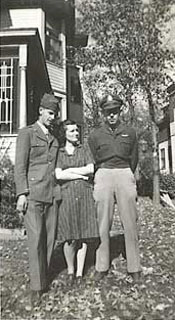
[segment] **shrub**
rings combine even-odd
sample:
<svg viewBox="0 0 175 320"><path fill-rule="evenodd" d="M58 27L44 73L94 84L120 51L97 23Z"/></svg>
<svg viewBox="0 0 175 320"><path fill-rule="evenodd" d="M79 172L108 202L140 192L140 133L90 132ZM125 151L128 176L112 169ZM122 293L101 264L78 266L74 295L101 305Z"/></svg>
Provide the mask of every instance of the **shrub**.
<svg viewBox="0 0 175 320"><path fill-rule="evenodd" d="M5 155L1 164L0 171L0 191L1 207L0 224L1 228L6 228L10 229L22 227L19 217L16 211L16 198L15 193L14 172L14 167L10 160L8 156Z"/></svg>
<svg viewBox="0 0 175 320"><path fill-rule="evenodd" d="M148 196L152 198L153 192L153 176L152 163L149 158L145 158L144 161L139 162L139 178L137 182L138 195L142 196ZM169 194L170 198L175 198L175 174L161 174L161 172L159 176L160 180L160 191L165 191Z"/></svg>
<svg viewBox="0 0 175 320"><path fill-rule="evenodd" d="M175 174L160 174L160 189L163 190L167 191L169 195L171 198L175 198Z"/></svg>

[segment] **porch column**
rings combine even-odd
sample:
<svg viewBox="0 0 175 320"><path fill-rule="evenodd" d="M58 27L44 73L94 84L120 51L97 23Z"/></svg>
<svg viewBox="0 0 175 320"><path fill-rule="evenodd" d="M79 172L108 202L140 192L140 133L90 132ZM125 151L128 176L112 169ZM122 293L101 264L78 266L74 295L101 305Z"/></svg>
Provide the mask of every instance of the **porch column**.
<svg viewBox="0 0 175 320"><path fill-rule="evenodd" d="M27 125L27 99L26 92L27 94L26 85L26 77L27 59L27 45L20 45L19 54L19 68L20 72L19 76L20 82L20 88L19 107L19 128L21 128Z"/></svg>
<svg viewBox="0 0 175 320"><path fill-rule="evenodd" d="M61 119L62 121L66 119L67 119L67 106L66 97L63 97L61 100Z"/></svg>

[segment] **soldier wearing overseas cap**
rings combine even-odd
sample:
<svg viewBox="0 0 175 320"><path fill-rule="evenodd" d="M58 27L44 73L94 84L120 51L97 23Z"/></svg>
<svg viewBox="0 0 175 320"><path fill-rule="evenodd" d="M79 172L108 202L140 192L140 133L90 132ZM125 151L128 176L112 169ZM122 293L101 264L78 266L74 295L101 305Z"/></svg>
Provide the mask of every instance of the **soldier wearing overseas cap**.
<svg viewBox="0 0 175 320"><path fill-rule="evenodd" d="M97 281L106 275L110 267L109 236L109 232L112 225L114 210L114 205L116 200L118 206L120 217L124 230L128 275L129 273L134 281L140 280L140 264L138 240L137 227L137 216L136 199L137 195L134 174L138 160L138 146L136 134L134 129L120 123L120 114L123 103L120 98L109 94L101 100L100 105L104 118L104 124L90 134L89 141L89 145L95 160L97 169L95 175L94 194L97 210L97 215L100 237L101 242L96 252L96 271L95 278Z"/></svg>
<svg viewBox="0 0 175 320"><path fill-rule="evenodd" d="M55 240L56 221L57 219L55 206L54 185L54 173L58 150L58 141L52 134L52 127L59 110L59 106L58 101L54 95L45 93L42 98L40 104L38 121L31 125L20 129L17 140L16 150L15 173L15 177L17 201L17 209L24 218L24 222L27 230L29 253L30 280L31 288L31 305L39 303L41 295L48 287L48 273L50 262Z"/></svg>

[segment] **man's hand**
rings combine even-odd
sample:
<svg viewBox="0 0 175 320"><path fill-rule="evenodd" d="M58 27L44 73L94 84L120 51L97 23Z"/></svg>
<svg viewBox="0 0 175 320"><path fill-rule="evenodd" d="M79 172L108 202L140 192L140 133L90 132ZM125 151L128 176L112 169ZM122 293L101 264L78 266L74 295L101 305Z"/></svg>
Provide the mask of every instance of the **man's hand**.
<svg viewBox="0 0 175 320"><path fill-rule="evenodd" d="M17 210L19 213L24 215L27 209L28 202L27 199L26 195L21 195L18 197L17 204Z"/></svg>

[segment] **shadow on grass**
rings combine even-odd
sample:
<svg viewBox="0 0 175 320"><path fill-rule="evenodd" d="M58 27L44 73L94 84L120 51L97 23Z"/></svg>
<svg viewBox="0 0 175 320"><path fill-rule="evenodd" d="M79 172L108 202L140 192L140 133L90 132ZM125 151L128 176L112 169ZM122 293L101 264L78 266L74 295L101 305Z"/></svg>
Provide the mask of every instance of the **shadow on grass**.
<svg viewBox="0 0 175 320"><path fill-rule="evenodd" d="M56 247L56 248L53 255L50 270L50 281L54 280L59 274L60 273L66 269L66 264L63 252L63 245L61 244ZM113 235L110 239L110 261L111 261L116 258L121 254L126 259L125 245L124 236L123 234L115 234L117 235ZM95 238L97 239L92 239L88 244L87 257L86 255L85 268L84 273L86 274L91 267L95 265L95 254L99 244L99 239Z"/></svg>

